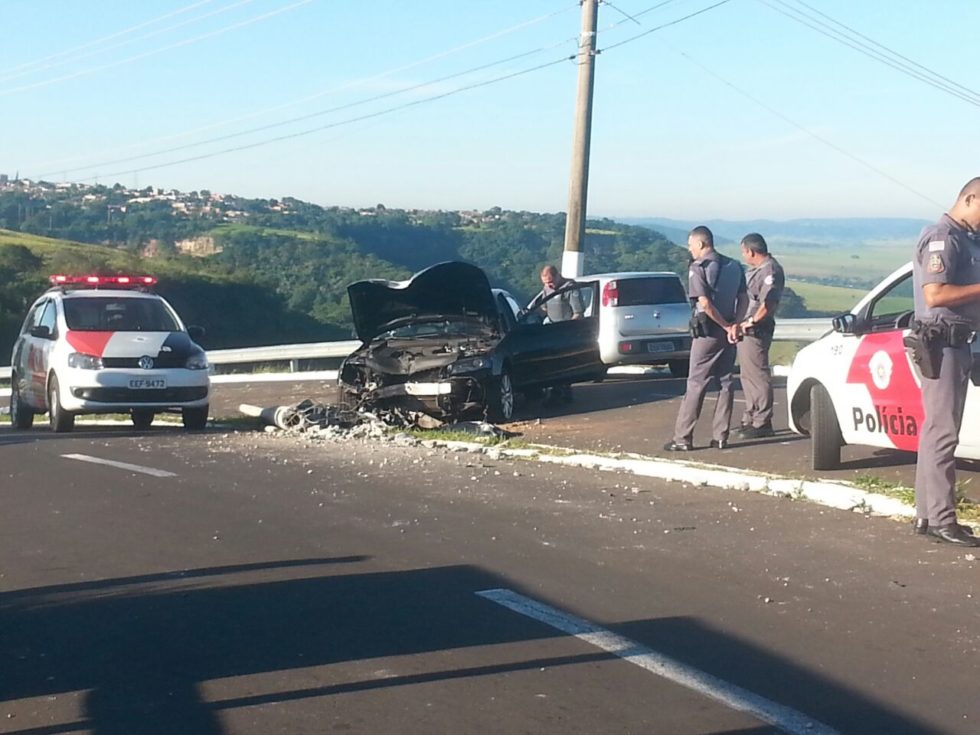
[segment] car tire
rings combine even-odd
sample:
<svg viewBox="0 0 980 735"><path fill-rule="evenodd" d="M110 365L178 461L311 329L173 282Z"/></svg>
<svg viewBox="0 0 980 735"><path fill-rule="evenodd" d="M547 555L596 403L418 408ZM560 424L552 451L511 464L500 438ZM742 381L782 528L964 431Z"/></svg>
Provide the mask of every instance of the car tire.
<svg viewBox="0 0 980 735"><path fill-rule="evenodd" d="M14 428L19 429L28 429L32 427L34 421L35 413L28 405L24 403L19 394L19 390L17 386L17 379L14 375L11 382L10 412L11 422Z"/></svg>
<svg viewBox="0 0 980 735"><path fill-rule="evenodd" d="M155 417L155 412L144 409L133 409L131 412L131 419L134 426L137 430L146 430L150 428Z"/></svg>
<svg viewBox="0 0 980 735"><path fill-rule="evenodd" d="M206 405L201 407L186 407L182 409L182 422L184 427L189 430L201 430L206 428L210 406Z"/></svg>
<svg viewBox="0 0 980 735"><path fill-rule="evenodd" d="M830 396L826 388L821 384L816 383L810 391L812 466L814 470L831 470L840 468L841 449L843 442L840 427Z"/></svg>
<svg viewBox="0 0 980 735"><path fill-rule="evenodd" d="M67 433L73 431L75 420L75 414L63 408L60 401L60 394L58 382L56 376L52 375L49 380L48 385L48 405L49 423L53 432L58 433Z"/></svg>
<svg viewBox="0 0 980 735"><path fill-rule="evenodd" d="M689 374L690 360L668 360L668 368L673 378L686 378Z"/></svg>
<svg viewBox="0 0 980 735"><path fill-rule="evenodd" d="M495 378L491 378L487 390L487 403L486 407L487 419L492 423L510 422L513 418L515 395L509 370L505 367L502 371L501 375Z"/></svg>

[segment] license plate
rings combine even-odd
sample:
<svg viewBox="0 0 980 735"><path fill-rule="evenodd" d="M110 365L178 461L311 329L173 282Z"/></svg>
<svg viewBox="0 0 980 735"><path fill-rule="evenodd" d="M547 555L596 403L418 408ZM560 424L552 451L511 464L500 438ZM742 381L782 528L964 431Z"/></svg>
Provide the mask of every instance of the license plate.
<svg viewBox="0 0 980 735"><path fill-rule="evenodd" d="M663 341L659 342L647 342L647 351L650 353L656 353L671 352L675 351L675 344L671 341Z"/></svg>
<svg viewBox="0 0 980 735"><path fill-rule="evenodd" d="M165 378L140 378L138 379L130 379L128 385L130 389L138 390L161 389L165 389L167 386Z"/></svg>

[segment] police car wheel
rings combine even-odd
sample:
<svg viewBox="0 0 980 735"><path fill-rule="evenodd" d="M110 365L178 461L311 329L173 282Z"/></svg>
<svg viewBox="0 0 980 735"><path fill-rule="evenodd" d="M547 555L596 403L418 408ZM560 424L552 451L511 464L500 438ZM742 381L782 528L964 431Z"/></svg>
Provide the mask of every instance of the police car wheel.
<svg viewBox="0 0 980 735"><path fill-rule="evenodd" d="M499 377L491 380L487 390L488 398L486 407L488 420L493 423L508 422L513 418L515 396L509 370L505 367Z"/></svg>
<svg viewBox="0 0 980 735"><path fill-rule="evenodd" d="M139 430L145 430L150 428L155 417L155 413L152 411L144 409L133 409L131 412L131 419L135 428Z"/></svg>
<svg viewBox="0 0 980 735"><path fill-rule="evenodd" d="M843 443L840 428L830 395L825 387L819 383L812 386L810 393L812 466L814 470L827 470L838 469L840 465L841 447Z"/></svg>
<svg viewBox="0 0 980 735"><path fill-rule="evenodd" d="M187 407L182 409L182 423L185 428L191 430L201 430L206 427L209 410L209 406L201 407Z"/></svg>
<svg viewBox="0 0 980 735"><path fill-rule="evenodd" d="M14 377L11 384L10 412L12 425L18 429L28 429L32 427L35 415L33 410L23 402L19 394L16 377Z"/></svg>
<svg viewBox="0 0 980 735"><path fill-rule="evenodd" d="M60 402L60 396L57 378L53 374L49 381L48 388L48 403L49 423L52 430L56 433L66 433L73 431L75 420L75 415L63 408Z"/></svg>

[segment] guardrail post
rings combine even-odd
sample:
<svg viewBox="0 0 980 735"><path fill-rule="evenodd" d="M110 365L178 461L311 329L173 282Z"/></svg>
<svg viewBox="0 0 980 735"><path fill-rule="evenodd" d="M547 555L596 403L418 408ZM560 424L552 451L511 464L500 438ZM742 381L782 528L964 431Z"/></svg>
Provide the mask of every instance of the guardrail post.
<svg viewBox="0 0 980 735"><path fill-rule="evenodd" d="M290 359L290 372L294 373L299 371L299 359Z"/></svg>

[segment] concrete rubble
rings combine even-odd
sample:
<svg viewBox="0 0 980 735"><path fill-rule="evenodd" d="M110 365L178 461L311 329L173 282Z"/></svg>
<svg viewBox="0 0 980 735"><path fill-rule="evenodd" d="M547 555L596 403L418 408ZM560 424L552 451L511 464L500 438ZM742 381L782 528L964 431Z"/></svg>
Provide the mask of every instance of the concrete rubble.
<svg viewBox="0 0 980 735"><path fill-rule="evenodd" d="M419 441L404 433L391 433L394 429L434 429L471 434L478 436L512 437L518 435L486 422L470 421L447 423L422 412L394 409L371 411L316 403L308 398L296 404L264 407L241 403L239 410L243 415L259 419L268 429L305 434L310 437L341 439L387 439L402 443L415 443Z"/></svg>

